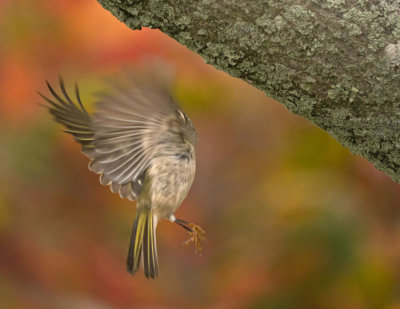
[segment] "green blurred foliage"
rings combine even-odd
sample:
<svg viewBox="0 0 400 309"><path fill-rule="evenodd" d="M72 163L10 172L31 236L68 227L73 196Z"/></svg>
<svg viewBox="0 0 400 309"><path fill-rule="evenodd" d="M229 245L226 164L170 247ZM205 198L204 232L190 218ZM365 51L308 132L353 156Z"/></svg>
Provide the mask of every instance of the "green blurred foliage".
<svg viewBox="0 0 400 309"><path fill-rule="evenodd" d="M259 91L208 66L197 56L156 30L130 31L94 1L83 0L63 1L37 0L0 1L0 308L265 308L280 309L303 308L400 308L400 187L363 159L352 155L325 132L294 115ZM79 146L52 121L35 90L46 93L44 78L54 82L62 74L69 88L79 80L82 98L89 110L94 111L95 92L102 89L102 77L150 57L160 58L174 65L177 71L175 93L199 130L197 175L190 194L176 216L197 223L205 228L208 241L200 258L191 247L179 248L188 235L170 222L161 222L158 229L158 241L160 260L160 279L149 281L140 273L132 278L125 270L125 261L135 204L120 198L99 184L98 176L88 172L86 159L80 152Z"/></svg>

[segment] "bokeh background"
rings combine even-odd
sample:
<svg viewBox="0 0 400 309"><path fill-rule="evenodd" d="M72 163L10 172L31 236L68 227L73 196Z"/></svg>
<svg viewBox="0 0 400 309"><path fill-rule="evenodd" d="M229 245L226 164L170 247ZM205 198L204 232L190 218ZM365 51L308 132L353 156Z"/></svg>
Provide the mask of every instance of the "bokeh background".
<svg viewBox="0 0 400 309"><path fill-rule="evenodd" d="M400 308L400 187L362 158L352 155L326 133L309 122L294 115L256 89L205 64L202 59L157 30L130 31L94 0L1 0L0 5L0 308L338 308ZM208 241L200 258L191 247L178 248L187 237L184 230L168 222L160 222L158 230L160 277L156 280L146 280L142 272L132 277L125 270L125 261L135 208L133 203L121 199L99 183L98 176L88 171L86 158L80 152L80 148L38 103L43 103L36 91L46 92L44 80L56 82L61 73L68 85L79 82L83 101L91 108L103 76L149 57L161 58L176 67L175 94L197 127L200 137L198 149L198 172L190 194L176 216L198 223L206 230Z"/></svg>

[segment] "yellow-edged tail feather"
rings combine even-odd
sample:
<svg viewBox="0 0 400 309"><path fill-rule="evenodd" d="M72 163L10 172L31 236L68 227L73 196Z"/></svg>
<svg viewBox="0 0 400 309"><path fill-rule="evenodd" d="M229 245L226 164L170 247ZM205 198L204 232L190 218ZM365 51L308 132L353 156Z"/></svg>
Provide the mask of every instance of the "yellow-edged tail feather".
<svg viewBox="0 0 400 309"><path fill-rule="evenodd" d="M156 237L155 232L156 228L156 224L153 212L147 208L139 208L137 212L136 218L134 222L132 232L127 262L127 269L132 275L136 273L140 266L140 260L143 255L143 261L144 271L146 278L154 278L158 276L158 258L156 244Z"/></svg>

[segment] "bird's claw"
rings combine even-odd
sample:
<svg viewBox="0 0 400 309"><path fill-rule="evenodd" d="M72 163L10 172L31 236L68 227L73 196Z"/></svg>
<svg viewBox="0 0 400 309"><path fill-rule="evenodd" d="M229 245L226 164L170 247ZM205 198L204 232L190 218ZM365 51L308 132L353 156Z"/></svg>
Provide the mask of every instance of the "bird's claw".
<svg viewBox="0 0 400 309"><path fill-rule="evenodd" d="M191 223L187 225L190 229L190 231L188 231L188 233L190 237L185 241L181 244L180 248L181 250L183 246L186 246L193 242L195 246L195 253L201 255L203 250L201 243L202 242L206 242L205 231L199 226L193 223Z"/></svg>

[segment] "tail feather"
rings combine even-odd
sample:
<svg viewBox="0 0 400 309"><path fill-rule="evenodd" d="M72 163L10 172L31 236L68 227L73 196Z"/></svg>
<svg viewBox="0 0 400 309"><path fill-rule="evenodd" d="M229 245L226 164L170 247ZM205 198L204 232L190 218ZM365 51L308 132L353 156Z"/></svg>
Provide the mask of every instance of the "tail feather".
<svg viewBox="0 0 400 309"><path fill-rule="evenodd" d="M139 258L135 259L135 255L136 237L138 225L138 215L134 221L131 236L129 249L128 253L127 264L127 269L132 275L136 273L139 267L140 260L140 256L139 254ZM141 244L138 244L139 247L139 251L141 251Z"/></svg>
<svg viewBox="0 0 400 309"><path fill-rule="evenodd" d="M147 219L146 225L145 232L143 236L143 260L145 276L148 277L154 278L158 276L158 264L157 255L156 240L155 233L154 216L152 215Z"/></svg>
<svg viewBox="0 0 400 309"><path fill-rule="evenodd" d="M144 271L146 278L154 278L158 276L158 260L156 244L156 236L155 234L156 224L154 216L151 210L147 209L139 209L135 221L134 220L127 261L127 269L132 275L136 273L140 266L140 260L143 255L143 261Z"/></svg>

